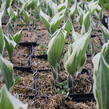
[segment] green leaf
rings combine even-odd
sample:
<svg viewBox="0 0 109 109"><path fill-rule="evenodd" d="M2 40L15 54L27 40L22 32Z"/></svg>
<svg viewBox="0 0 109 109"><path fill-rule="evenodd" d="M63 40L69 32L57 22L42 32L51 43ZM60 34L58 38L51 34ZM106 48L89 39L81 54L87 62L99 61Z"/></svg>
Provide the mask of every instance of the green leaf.
<svg viewBox="0 0 109 109"><path fill-rule="evenodd" d="M94 68L94 72L95 74L98 69L99 67L99 62L101 54L102 53L98 53L98 54L94 56L93 61Z"/></svg>
<svg viewBox="0 0 109 109"><path fill-rule="evenodd" d="M4 40L2 28L0 26L0 53L2 54L3 51L5 47L5 40Z"/></svg>
<svg viewBox="0 0 109 109"><path fill-rule="evenodd" d="M51 20L49 16L46 14L42 12L44 11L40 11L40 18L43 23L47 28L48 30L50 26L50 20Z"/></svg>
<svg viewBox="0 0 109 109"><path fill-rule="evenodd" d="M109 41L105 44L104 45L102 51L93 58L94 70L94 88L93 86L94 93L95 99L96 97L97 107L99 109L108 109L109 105L108 100L109 102L109 92L108 94L109 90L109 78L108 80L109 76Z"/></svg>
<svg viewBox="0 0 109 109"><path fill-rule="evenodd" d="M27 109L27 104L24 104L13 96L10 92L8 92L7 88L5 86L1 89L0 94L0 109Z"/></svg>
<svg viewBox="0 0 109 109"><path fill-rule="evenodd" d="M20 76L16 76L14 77L15 79L15 84L19 84L22 80L23 78Z"/></svg>
<svg viewBox="0 0 109 109"><path fill-rule="evenodd" d="M99 4L104 8L105 8L109 9L109 0L99 0Z"/></svg>
<svg viewBox="0 0 109 109"><path fill-rule="evenodd" d="M108 41L109 39L109 31L105 26L101 24L100 27L103 35L105 39L105 41Z"/></svg>
<svg viewBox="0 0 109 109"><path fill-rule="evenodd" d="M69 34L71 32L72 28L72 23L70 19L69 18L65 24L64 23L63 29L67 31Z"/></svg>
<svg viewBox="0 0 109 109"><path fill-rule="evenodd" d="M63 52L64 46L65 36L66 38L65 34L66 35L64 31L65 30L60 29L50 41L48 47L47 56L48 54L48 60L51 66L53 66L55 68L58 62L59 62Z"/></svg>
<svg viewBox="0 0 109 109"><path fill-rule="evenodd" d="M18 44L20 42L22 35L22 30L16 33L16 34L12 36L13 40Z"/></svg>
<svg viewBox="0 0 109 109"><path fill-rule="evenodd" d="M8 37L9 36L4 35L6 47L7 50L10 58L11 59L13 52L16 46L16 42Z"/></svg>
<svg viewBox="0 0 109 109"><path fill-rule="evenodd" d="M70 12L69 14L71 17L75 17L74 16L77 12L78 4L77 6L77 1L75 1L75 2L69 10Z"/></svg>
<svg viewBox="0 0 109 109"><path fill-rule="evenodd" d="M89 10L83 17L82 27L81 32L83 34L87 32L88 32L89 28L91 28L91 12Z"/></svg>
<svg viewBox="0 0 109 109"><path fill-rule="evenodd" d="M30 9L35 9L37 5L37 0L28 0L28 4L26 8L29 10Z"/></svg>
<svg viewBox="0 0 109 109"><path fill-rule="evenodd" d="M2 3L5 4L5 8L9 8L12 4L13 0L2 0Z"/></svg>
<svg viewBox="0 0 109 109"><path fill-rule="evenodd" d="M9 8L12 4L13 0L6 0L6 8Z"/></svg>
<svg viewBox="0 0 109 109"><path fill-rule="evenodd" d="M87 33L85 35L78 39L71 45L70 44L69 49L65 56L64 63L64 64L66 71L72 75L74 75L77 71L81 70L81 66L82 68L86 60L86 52L88 45L90 37L90 35L91 34Z"/></svg>
<svg viewBox="0 0 109 109"><path fill-rule="evenodd" d="M51 17L54 16L57 12L58 14L57 4L55 3L51 0L47 0L45 1L48 8L48 12Z"/></svg>
<svg viewBox="0 0 109 109"><path fill-rule="evenodd" d="M51 19L50 26L50 32L53 33L56 31L62 22L63 18L64 20L65 10L64 10L58 13Z"/></svg>
<svg viewBox="0 0 109 109"><path fill-rule="evenodd" d="M58 8L58 12L60 12L67 9L68 5L68 0L64 0L66 1L63 3L59 4L57 8Z"/></svg>
<svg viewBox="0 0 109 109"><path fill-rule="evenodd" d="M82 25L83 19L83 18L85 14L84 10L80 7L76 8L78 9L79 17L78 15L78 20L81 25Z"/></svg>
<svg viewBox="0 0 109 109"><path fill-rule="evenodd" d="M13 77L13 64L9 62L9 61L5 59L0 55L0 69L2 74L3 74L6 85L8 89L11 88L14 82Z"/></svg>
<svg viewBox="0 0 109 109"><path fill-rule="evenodd" d="M26 21L27 25L30 21L30 16L27 11L24 10L23 13L23 19L25 23Z"/></svg>
<svg viewBox="0 0 109 109"><path fill-rule="evenodd" d="M88 7L89 9L88 10L93 14L96 10L100 10L101 12L101 9L99 5L99 1L92 1L88 2Z"/></svg>
<svg viewBox="0 0 109 109"><path fill-rule="evenodd" d="M17 12L16 12L11 8L13 7L9 7L7 10L9 15L11 18L11 19L15 20L17 16Z"/></svg>

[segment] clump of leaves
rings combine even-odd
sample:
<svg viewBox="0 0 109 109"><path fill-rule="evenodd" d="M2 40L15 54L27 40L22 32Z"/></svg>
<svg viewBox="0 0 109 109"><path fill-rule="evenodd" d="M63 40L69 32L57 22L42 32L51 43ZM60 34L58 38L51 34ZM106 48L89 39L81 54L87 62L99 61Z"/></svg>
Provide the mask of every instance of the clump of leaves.
<svg viewBox="0 0 109 109"><path fill-rule="evenodd" d="M63 52L65 39L66 37L66 31L62 29L59 29L59 30L55 32L52 36L52 38L49 43L48 48L47 54L48 56L48 60L51 66L53 71L53 75L55 80L58 81L59 77L58 72L58 68L62 54Z"/></svg>
<svg viewBox="0 0 109 109"><path fill-rule="evenodd" d="M69 45L69 47L68 51L65 55L64 58L64 62L65 70L67 71L68 75L68 87L71 88L72 88L73 82L73 78L74 74L78 72L79 71L81 71L81 69L85 63L87 58L86 57L86 52L89 42L90 37L90 33L89 32L85 34L80 38L75 41L74 42L74 43Z"/></svg>

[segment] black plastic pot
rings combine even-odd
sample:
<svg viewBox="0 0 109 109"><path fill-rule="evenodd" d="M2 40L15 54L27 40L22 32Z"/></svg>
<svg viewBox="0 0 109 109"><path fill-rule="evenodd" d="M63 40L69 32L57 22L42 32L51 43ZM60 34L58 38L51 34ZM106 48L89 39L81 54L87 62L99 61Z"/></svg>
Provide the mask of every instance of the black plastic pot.
<svg viewBox="0 0 109 109"><path fill-rule="evenodd" d="M70 100L78 102L93 102L91 101L95 102L95 99L93 94L91 93L89 94L78 94L68 95L68 97L66 97L66 100ZM34 95L32 96L33 95L29 96L28 95L29 99L34 99L35 98L36 99L40 97L40 98L45 99L49 98L49 96L40 96Z"/></svg>
<svg viewBox="0 0 109 109"><path fill-rule="evenodd" d="M50 69L38 69L37 72L50 72L52 70Z"/></svg>
<svg viewBox="0 0 109 109"><path fill-rule="evenodd" d="M37 46L40 45L36 43L38 42L20 42L19 45L24 47L33 46Z"/></svg>
<svg viewBox="0 0 109 109"><path fill-rule="evenodd" d="M22 67L18 66L14 66L14 70L19 70L23 72L26 72L33 73L33 71L31 67L30 66Z"/></svg>
<svg viewBox="0 0 109 109"><path fill-rule="evenodd" d="M66 99L70 99L74 101L81 102L94 101L95 101L95 99L93 93L88 93L90 94L70 94L68 98Z"/></svg>
<svg viewBox="0 0 109 109"><path fill-rule="evenodd" d="M36 58L43 59L47 60L47 54L43 55L32 55L32 58Z"/></svg>

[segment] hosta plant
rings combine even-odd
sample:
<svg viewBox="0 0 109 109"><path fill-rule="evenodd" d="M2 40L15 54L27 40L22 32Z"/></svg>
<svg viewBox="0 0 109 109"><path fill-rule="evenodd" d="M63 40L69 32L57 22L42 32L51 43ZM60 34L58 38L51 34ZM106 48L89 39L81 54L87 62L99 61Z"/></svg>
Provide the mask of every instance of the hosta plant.
<svg viewBox="0 0 109 109"><path fill-rule="evenodd" d="M86 57L86 52L88 45L90 37L90 33L89 32L85 34L81 37L75 41L74 42L74 43L69 45L69 48L67 53L65 54L64 61L65 70L67 71L68 75L68 85L70 89L72 86L73 81L73 77L75 74L76 73L80 71L81 71L81 69L85 63L87 58Z"/></svg>
<svg viewBox="0 0 109 109"><path fill-rule="evenodd" d="M8 16L9 18L9 23L12 19L16 19L17 13L18 12L14 11L13 7L12 9L12 4L14 0L2 0L1 6L2 14L3 12L2 16L3 14L2 18L4 16ZM7 23L7 22L6 21L6 23Z"/></svg>
<svg viewBox="0 0 109 109"><path fill-rule="evenodd" d="M37 0L27 0L25 1L21 1L23 5L22 8L28 11L28 10L32 9L36 9L35 8L37 5Z"/></svg>
<svg viewBox="0 0 109 109"><path fill-rule="evenodd" d="M99 23L101 19L101 16L102 8L99 6L98 1L94 1L88 2L85 1L84 8L83 7L83 3L78 4L77 6L77 10L78 14L77 21L79 21L79 22L82 26L82 31L83 33L87 32L87 30L89 29L90 23L92 26L96 26L93 24L98 23L94 21L97 21L97 19ZM96 17L96 20L95 19Z"/></svg>
<svg viewBox="0 0 109 109"><path fill-rule="evenodd" d="M13 72L13 64L7 60L3 58L2 54L4 53L4 48L6 48L9 54L10 61L12 59L12 55L14 50L16 46L19 42L21 38L22 34L22 30L13 35L9 36L6 36L3 32L2 28L0 26L0 71L4 78L6 85L8 89L12 87L14 83Z"/></svg>
<svg viewBox="0 0 109 109"><path fill-rule="evenodd" d="M54 33L58 28L62 22L63 18L64 20L65 10L64 10L58 13L52 18L50 17L42 11L40 11L40 16L41 20L46 27L48 29L50 33Z"/></svg>
<svg viewBox="0 0 109 109"><path fill-rule="evenodd" d="M62 1L59 5L54 2L51 0L47 1L47 0L45 2L48 15L51 17L55 16L55 13L56 15L59 11L60 12L65 9L66 10L68 6L68 0L66 0Z"/></svg>
<svg viewBox="0 0 109 109"><path fill-rule="evenodd" d="M5 48L7 49L9 56L10 60L12 60L12 56L15 48L18 43L19 43L22 36L22 30L20 31L15 34L10 36L6 36L5 34L3 35L5 40Z"/></svg>
<svg viewBox="0 0 109 109"><path fill-rule="evenodd" d="M58 7L56 3L51 0L47 1L49 0L45 0L45 4L47 11L48 15L51 17L55 15L57 12L58 14L58 10L57 7Z"/></svg>
<svg viewBox="0 0 109 109"><path fill-rule="evenodd" d="M48 47L48 51L47 52L49 64L51 65L53 71L53 75L55 80L58 81L59 77L58 76L58 68L63 51L64 47L64 46L66 35L66 31L62 29L60 29L56 31L52 36L52 38L49 43Z"/></svg>
<svg viewBox="0 0 109 109"><path fill-rule="evenodd" d="M24 104L16 98L7 90L6 86L3 86L1 90L0 91L0 109L27 109L27 104Z"/></svg>
<svg viewBox="0 0 109 109"><path fill-rule="evenodd" d="M54 33L62 23L62 21L64 21L64 25L63 23L64 27L66 24L69 25L67 24L71 22L71 21L69 22L70 16L74 16L77 11L76 6L77 8L77 2L75 1L76 3L73 4L72 7L69 8L68 6L69 2L69 0L65 0L61 1L62 2L58 5L51 0L52 1L46 1L46 3L48 7L47 12L45 12L49 14L46 14L42 11L40 11L40 18L43 23L46 27L50 33ZM68 27L67 29L69 32L70 25L69 27L67 26Z"/></svg>
<svg viewBox="0 0 109 109"><path fill-rule="evenodd" d="M97 104L97 109L108 109L109 107L109 101L108 103L109 99L109 41L105 44L104 45L102 51L96 55L93 59L94 69L94 74L93 72L94 78L94 84L93 89Z"/></svg>

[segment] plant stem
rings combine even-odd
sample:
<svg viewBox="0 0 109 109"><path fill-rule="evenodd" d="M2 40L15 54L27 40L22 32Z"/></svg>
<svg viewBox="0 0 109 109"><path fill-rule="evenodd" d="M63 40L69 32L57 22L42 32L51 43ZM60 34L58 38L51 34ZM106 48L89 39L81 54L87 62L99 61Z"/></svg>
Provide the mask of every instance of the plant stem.
<svg viewBox="0 0 109 109"><path fill-rule="evenodd" d="M73 89L72 91L73 87L73 79L72 75L68 74L67 80L68 78L68 83L69 93L72 93Z"/></svg>
<svg viewBox="0 0 109 109"><path fill-rule="evenodd" d="M56 82L60 81L59 80L58 67L54 67L56 68L52 68L53 77Z"/></svg>

